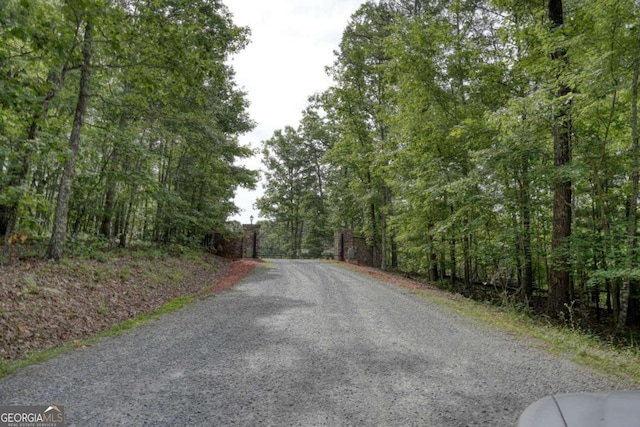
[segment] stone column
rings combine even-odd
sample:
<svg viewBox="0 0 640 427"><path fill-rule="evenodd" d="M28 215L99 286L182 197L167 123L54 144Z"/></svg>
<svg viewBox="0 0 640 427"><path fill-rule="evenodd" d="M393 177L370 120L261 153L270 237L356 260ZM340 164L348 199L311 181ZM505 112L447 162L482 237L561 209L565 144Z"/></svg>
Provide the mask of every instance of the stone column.
<svg viewBox="0 0 640 427"><path fill-rule="evenodd" d="M260 234L260 224L244 224L243 227L244 231L244 235L242 241L242 258L259 258L259 254L260 252L259 248Z"/></svg>

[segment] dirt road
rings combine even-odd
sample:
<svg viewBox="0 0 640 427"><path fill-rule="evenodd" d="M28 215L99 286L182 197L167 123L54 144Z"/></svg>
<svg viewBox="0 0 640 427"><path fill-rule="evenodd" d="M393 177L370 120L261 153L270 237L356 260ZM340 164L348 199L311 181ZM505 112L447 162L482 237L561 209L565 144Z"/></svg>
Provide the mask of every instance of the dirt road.
<svg viewBox="0 0 640 427"><path fill-rule="evenodd" d="M547 394L574 391L609 391L617 384L570 363L542 353L502 333L480 327L398 287L362 275L340 265L317 261L274 261L262 265L233 290L206 299L118 337L104 340L89 348L77 350L0 380L0 404L64 404L69 426L323 426L514 426L520 412L531 402Z"/></svg>

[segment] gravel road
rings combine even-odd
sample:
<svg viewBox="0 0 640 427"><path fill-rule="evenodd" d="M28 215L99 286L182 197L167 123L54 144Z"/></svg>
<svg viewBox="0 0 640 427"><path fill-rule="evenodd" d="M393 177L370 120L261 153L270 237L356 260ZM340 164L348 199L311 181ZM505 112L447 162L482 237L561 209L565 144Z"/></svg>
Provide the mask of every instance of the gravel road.
<svg viewBox="0 0 640 427"><path fill-rule="evenodd" d="M87 349L78 349L0 380L0 404L64 404L68 426L435 426L513 426L522 410L534 400L551 393L582 391L605 391L624 387L574 364L540 352L503 333L474 325L472 321L451 313L410 292L333 263L289 260L265 263L233 290L205 299L118 337L105 339Z"/></svg>

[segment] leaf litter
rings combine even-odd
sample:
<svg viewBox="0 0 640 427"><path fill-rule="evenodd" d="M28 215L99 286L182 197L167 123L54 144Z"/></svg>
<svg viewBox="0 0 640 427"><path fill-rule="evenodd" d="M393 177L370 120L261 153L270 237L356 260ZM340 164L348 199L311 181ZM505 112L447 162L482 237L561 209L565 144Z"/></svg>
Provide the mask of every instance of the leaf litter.
<svg viewBox="0 0 640 427"><path fill-rule="evenodd" d="M242 260L232 261L204 253L201 260L168 257L152 259L138 258L130 254L105 261L78 259L65 259L61 264L54 264L39 260L24 260L0 267L0 358L7 360L20 358L32 352L71 343L82 348L82 339L106 330L119 323L153 311L176 297L202 293L217 292L228 289L249 273L257 263L253 260Z"/></svg>

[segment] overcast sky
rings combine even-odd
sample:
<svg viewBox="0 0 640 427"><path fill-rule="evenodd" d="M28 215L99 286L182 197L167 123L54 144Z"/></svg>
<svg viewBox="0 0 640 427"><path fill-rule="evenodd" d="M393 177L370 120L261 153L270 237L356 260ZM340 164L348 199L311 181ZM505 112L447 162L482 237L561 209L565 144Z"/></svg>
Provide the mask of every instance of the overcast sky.
<svg viewBox="0 0 640 427"><path fill-rule="evenodd" d="M365 0L224 0L233 15L235 25L251 27L251 41L247 48L233 58L232 64L236 72L236 81L239 87L247 92L250 103L250 116L258 124L254 131L241 137L241 143L257 148L261 147L261 142L271 137L274 131L289 126L297 127L309 96L322 91L330 85L331 81L325 72L325 66L331 65L334 60L333 51L338 49L341 37L350 17ZM252 206L262 192L239 189L235 202L244 212L232 219L248 224L252 214L256 221L259 217L259 211ZM258 169L262 166L259 156L246 163L251 169Z"/></svg>

